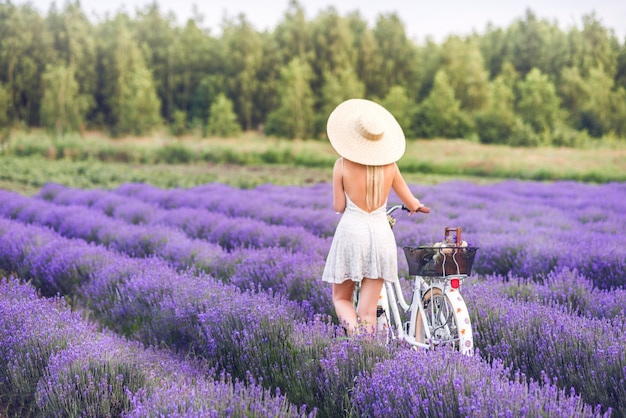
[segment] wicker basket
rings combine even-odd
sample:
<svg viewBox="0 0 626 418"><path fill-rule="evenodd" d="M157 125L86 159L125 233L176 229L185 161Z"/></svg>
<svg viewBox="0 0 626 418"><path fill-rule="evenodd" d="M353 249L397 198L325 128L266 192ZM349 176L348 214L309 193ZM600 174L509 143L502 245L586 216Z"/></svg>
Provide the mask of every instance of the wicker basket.
<svg viewBox="0 0 626 418"><path fill-rule="evenodd" d="M478 247L464 247L450 246L448 247L404 247L404 251L408 263L409 275L422 276L470 275L476 252Z"/></svg>

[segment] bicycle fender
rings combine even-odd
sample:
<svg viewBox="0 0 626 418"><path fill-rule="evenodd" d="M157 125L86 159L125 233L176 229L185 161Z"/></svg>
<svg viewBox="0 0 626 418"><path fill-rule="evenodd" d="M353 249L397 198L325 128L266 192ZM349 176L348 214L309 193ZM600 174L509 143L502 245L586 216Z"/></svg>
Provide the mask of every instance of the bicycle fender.
<svg viewBox="0 0 626 418"><path fill-rule="evenodd" d="M465 302L462 296L458 290L447 286L445 293L452 307L453 307L458 327L459 327L459 349L462 354L472 356L474 352L473 335L470 316Z"/></svg>

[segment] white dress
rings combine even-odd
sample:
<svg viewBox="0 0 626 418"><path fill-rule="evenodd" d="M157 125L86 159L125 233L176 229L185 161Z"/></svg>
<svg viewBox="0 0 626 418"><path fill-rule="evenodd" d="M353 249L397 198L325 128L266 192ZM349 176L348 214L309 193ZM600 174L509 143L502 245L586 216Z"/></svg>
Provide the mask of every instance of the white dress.
<svg viewBox="0 0 626 418"><path fill-rule="evenodd" d="M326 261L322 278L324 282L335 283L341 283L348 279L359 283L363 278L382 278L390 282L398 281L397 261L398 253L395 237L387 219L386 210L386 204L369 213L360 208L344 193L346 197L346 208L337 226Z"/></svg>

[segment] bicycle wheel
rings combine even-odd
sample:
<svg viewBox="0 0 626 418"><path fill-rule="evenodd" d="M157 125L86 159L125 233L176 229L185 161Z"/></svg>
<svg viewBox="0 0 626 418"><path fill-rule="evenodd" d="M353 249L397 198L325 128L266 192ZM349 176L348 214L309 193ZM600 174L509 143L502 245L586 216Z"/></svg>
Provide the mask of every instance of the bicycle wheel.
<svg viewBox="0 0 626 418"><path fill-rule="evenodd" d="M450 345L459 350L464 354L472 355L474 349L471 322L466 305L460 293L455 289L449 289L444 293L441 289L434 287L425 293L422 300L424 307L425 314L431 336L431 343L436 346Z"/></svg>

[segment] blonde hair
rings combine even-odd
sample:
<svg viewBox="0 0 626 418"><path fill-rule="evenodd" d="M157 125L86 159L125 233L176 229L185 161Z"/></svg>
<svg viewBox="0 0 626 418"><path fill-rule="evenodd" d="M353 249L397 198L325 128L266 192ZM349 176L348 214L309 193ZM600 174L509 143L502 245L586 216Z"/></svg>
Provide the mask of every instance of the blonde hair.
<svg viewBox="0 0 626 418"><path fill-rule="evenodd" d="M384 204L384 173L383 166L372 166L368 165L366 168L366 204L369 210L376 209Z"/></svg>

